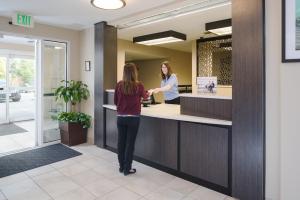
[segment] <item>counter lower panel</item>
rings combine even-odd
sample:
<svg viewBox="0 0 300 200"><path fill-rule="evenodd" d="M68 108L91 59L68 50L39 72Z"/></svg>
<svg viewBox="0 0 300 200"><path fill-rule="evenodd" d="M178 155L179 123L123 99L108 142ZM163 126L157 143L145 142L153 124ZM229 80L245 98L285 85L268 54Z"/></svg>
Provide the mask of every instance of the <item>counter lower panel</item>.
<svg viewBox="0 0 300 200"><path fill-rule="evenodd" d="M136 141L135 152L135 159L159 169L210 188L228 195L231 193L231 183L230 179L231 175L231 126L226 126L208 125L204 124L172 120L141 116L140 126ZM105 108L105 117L106 147L111 150L117 150L117 129L116 122L117 120L116 111Z"/></svg>

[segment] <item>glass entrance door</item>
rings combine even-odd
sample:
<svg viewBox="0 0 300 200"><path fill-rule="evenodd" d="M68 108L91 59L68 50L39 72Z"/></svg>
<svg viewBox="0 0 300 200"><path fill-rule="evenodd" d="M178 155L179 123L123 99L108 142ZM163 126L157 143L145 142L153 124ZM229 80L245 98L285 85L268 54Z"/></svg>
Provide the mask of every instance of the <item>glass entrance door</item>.
<svg viewBox="0 0 300 200"><path fill-rule="evenodd" d="M66 71L67 67L67 47L66 43L50 41L42 41L42 48L43 52L42 61L42 89L41 87L42 93L42 125L43 143L47 143L56 141L60 140L60 136L59 125L57 118L58 113L66 110L66 105L63 101L57 102L55 99L54 93L55 89L65 83L60 82L67 79Z"/></svg>
<svg viewBox="0 0 300 200"><path fill-rule="evenodd" d="M8 111L7 113L8 107L8 97L6 93L7 93L7 58L3 56L0 56L0 124L7 123L8 121Z"/></svg>

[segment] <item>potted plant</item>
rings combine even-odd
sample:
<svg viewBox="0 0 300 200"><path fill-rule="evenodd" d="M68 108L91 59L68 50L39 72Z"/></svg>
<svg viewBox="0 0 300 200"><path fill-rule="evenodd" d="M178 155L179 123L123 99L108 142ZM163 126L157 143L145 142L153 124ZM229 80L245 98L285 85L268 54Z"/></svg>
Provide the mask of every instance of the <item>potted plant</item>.
<svg viewBox="0 0 300 200"><path fill-rule="evenodd" d="M62 112L58 114L57 118L59 121L59 125L61 137L61 142L69 146L77 145L86 142L87 138L87 130L91 125L91 116L77 111L77 104L83 100L87 100L90 95L88 88L88 86L80 81L73 81L75 80L67 81L64 80L60 82L66 83L66 85L58 87L55 91L56 101L63 100L66 104L71 103L71 112Z"/></svg>

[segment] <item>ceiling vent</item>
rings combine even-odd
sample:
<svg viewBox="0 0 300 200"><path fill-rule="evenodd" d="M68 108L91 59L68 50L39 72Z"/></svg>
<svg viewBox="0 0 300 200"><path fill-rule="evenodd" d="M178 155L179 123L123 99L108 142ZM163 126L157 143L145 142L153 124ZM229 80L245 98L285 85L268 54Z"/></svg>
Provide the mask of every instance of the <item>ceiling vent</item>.
<svg viewBox="0 0 300 200"><path fill-rule="evenodd" d="M231 5L231 0L205 0L200 2L187 5L182 7L167 11L154 15L139 19L131 21L118 25L117 26L118 29L122 29L129 28L146 25L153 23L154 23L181 16L199 12L227 5Z"/></svg>

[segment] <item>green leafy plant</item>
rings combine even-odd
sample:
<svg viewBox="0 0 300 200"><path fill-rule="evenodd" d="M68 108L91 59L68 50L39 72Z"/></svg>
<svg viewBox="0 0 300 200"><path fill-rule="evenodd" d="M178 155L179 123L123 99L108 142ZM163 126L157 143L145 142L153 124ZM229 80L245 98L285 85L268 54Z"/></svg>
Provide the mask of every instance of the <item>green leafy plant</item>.
<svg viewBox="0 0 300 200"><path fill-rule="evenodd" d="M78 112L61 112L58 116L58 120L61 121L69 122L74 123L80 123L83 127L84 128L90 128L91 126L91 116L88 115L84 113Z"/></svg>
<svg viewBox="0 0 300 200"><path fill-rule="evenodd" d="M75 111L75 107L77 103L79 103L83 100L87 100L90 95L88 88L88 86L80 81L73 81L75 80L67 81L63 80L62 83L66 83L66 85L61 86L56 89L54 93L56 97L56 101L60 100L61 99L66 103L71 103L72 108L72 112L62 112L58 114L57 119L60 121L62 121L81 124L84 128L90 128L91 126L91 116L88 115L84 113L78 112Z"/></svg>
<svg viewBox="0 0 300 200"><path fill-rule="evenodd" d="M56 100L61 99L66 103L71 103L73 113L75 110L75 105L83 100L87 100L90 95L88 88L88 86L80 81L73 81L75 80L67 81L63 80L62 83L66 83L68 85L66 86L61 86L56 89L54 95L56 96Z"/></svg>

